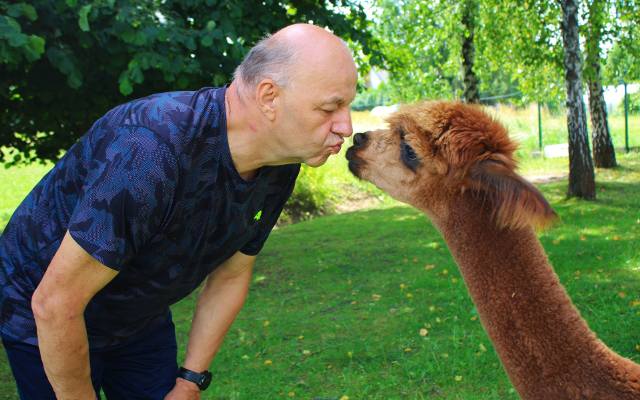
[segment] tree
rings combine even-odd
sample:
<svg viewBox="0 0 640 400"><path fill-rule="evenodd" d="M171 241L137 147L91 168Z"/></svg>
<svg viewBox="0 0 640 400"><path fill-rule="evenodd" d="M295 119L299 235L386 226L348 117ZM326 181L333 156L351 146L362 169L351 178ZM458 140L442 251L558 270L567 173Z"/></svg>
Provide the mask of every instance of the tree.
<svg viewBox="0 0 640 400"><path fill-rule="evenodd" d="M462 98L466 101L475 102L480 101L481 81L484 76L480 76L474 69L478 58L483 61L482 49L477 49L476 40L479 35L478 28L484 25L484 11L479 0L465 0L461 2L406 0L378 0L376 4L379 11L375 17L375 34L380 41L386 62L385 66L390 72L393 84L390 88L392 99L399 101L409 101L433 97L444 98ZM491 82L495 81L492 74L486 74Z"/></svg>
<svg viewBox="0 0 640 400"><path fill-rule="evenodd" d="M617 28L612 49L609 51L604 73L604 79L609 84L617 85L623 82L635 82L640 81L640 43L640 1L634 0L616 0L614 4L615 12L613 13L616 20Z"/></svg>
<svg viewBox="0 0 640 400"><path fill-rule="evenodd" d="M595 198L595 179L591 154L589 150L585 108L582 98L581 70L582 66L578 27L578 6L574 0L561 0L554 2L536 0L520 2L509 2L495 12L503 25L489 37L493 40L492 54L500 54L501 47L508 57L500 56L505 68L511 70L517 78L523 94L538 101L555 97L557 93L559 79L563 74L565 79L569 149L569 182L568 195L591 199Z"/></svg>
<svg viewBox="0 0 640 400"><path fill-rule="evenodd" d="M609 52L608 55L604 73L604 79L607 84L614 85L618 85L627 81L627 83L640 81L640 63L637 61L640 60L640 47L636 50L627 47L618 42L613 47Z"/></svg>
<svg viewBox="0 0 640 400"><path fill-rule="evenodd" d="M589 106L592 130L593 158L596 167L605 168L612 168L617 165L614 146L610 133L607 117L607 112L602 83L601 70L601 45L607 20L610 13L607 0L589 0L588 5L588 19L586 41L586 56L584 73L589 92Z"/></svg>
<svg viewBox="0 0 640 400"><path fill-rule="evenodd" d="M89 128L90 124L112 107L125 101L160 91L192 89L208 85L221 85L229 81L233 71L253 43L265 35L291 23L312 21L317 25L329 27L358 49L357 54L361 62L379 63L363 7L348 0L291 0L235 1L207 0L34 0L23 2L0 0L0 144L12 149L16 159L54 159Z"/></svg>
<svg viewBox="0 0 640 400"><path fill-rule="evenodd" d="M484 19L483 34L478 36L477 44L483 48L485 56L484 61L492 73L501 72L510 76L516 82L524 104L531 102L557 103L563 100L564 94L562 43L561 33L559 28L560 8L551 1L520 1L506 2L499 0L484 0L487 11L487 15Z"/></svg>
<svg viewBox="0 0 640 400"><path fill-rule="evenodd" d="M462 7L461 23L464 27L462 34L462 62L464 81L464 88L463 99L469 103L479 103L480 99L477 76L474 71L475 51L474 35L477 21L478 5L475 0L464 0Z"/></svg>
<svg viewBox="0 0 640 400"><path fill-rule="evenodd" d="M579 38L578 17L578 5L576 0L559 0L562 10L562 17L561 28L563 40L565 76L567 92L567 121L569 136L569 180L568 197L574 196L586 199L595 199L595 179L591 155L589 151L585 110L582 92L582 64Z"/></svg>

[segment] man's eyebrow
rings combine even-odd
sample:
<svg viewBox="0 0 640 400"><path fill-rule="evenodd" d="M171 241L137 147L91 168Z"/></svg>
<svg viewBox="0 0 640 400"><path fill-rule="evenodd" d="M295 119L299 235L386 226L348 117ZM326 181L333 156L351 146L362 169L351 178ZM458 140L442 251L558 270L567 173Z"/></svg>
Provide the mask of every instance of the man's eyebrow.
<svg viewBox="0 0 640 400"><path fill-rule="evenodd" d="M333 96L328 99L322 102L324 103L321 104L334 104L334 103L339 105L344 103L345 102L344 98L343 98L339 96Z"/></svg>

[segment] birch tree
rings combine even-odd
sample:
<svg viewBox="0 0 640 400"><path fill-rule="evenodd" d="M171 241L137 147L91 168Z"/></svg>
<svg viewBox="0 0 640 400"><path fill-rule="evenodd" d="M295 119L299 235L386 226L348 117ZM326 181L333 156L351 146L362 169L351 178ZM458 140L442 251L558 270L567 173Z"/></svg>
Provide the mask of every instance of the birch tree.
<svg viewBox="0 0 640 400"><path fill-rule="evenodd" d="M568 196L594 200L596 196L595 187L595 178L591 154L589 150L585 106L583 101L582 80L582 53L580 47L578 16L578 0L559 0L562 11L561 27L563 42L565 76L567 95L567 122L569 137L569 179Z"/></svg>

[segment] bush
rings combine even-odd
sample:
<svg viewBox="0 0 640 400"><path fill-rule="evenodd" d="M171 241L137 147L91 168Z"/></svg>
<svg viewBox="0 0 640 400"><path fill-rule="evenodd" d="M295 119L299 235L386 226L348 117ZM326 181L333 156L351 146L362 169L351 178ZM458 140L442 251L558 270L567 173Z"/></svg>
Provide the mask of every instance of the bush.
<svg viewBox="0 0 640 400"><path fill-rule="evenodd" d="M369 88L364 91L357 94L356 97L351 105L351 109L355 111L369 110L377 106L390 104L390 97L387 90L384 85L380 85L378 88L374 89Z"/></svg>
<svg viewBox="0 0 640 400"><path fill-rule="evenodd" d="M632 114L636 114L640 113L640 92L635 92L637 93L632 93L628 94L629 99L628 101L629 109L629 113ZM622 99L619 106L619 110L621 110L621 113L624 113L624 99Z"/></svg>
<svg viewBox="0 0 640 400"><path fill-rule="evenodd" d="M309 219L315 216L324 215L333 211L335 201L334 194L323 168L314 168L302 165L300 174L297 180L294 191L285 205L284 209L279 221L281 223L292 223Z"/></svg>

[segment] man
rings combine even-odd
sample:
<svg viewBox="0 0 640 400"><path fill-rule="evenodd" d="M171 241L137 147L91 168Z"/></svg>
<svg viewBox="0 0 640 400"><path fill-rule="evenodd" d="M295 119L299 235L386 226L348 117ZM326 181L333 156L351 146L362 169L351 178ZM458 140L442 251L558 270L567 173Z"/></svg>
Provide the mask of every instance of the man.
<svg viewBox="0 0 640 400"><path fill-rule="evenodd" d="M18 208L0 239L0 332L22 399L92 399L101 388L109 399L198 399L211 375L206 371L245 299L255 259L290 194L302 162L317 167L339 151L344 139L352 134L349 106L355 95L357 74L352 57L342 40L314 25L291 25L256 45L238 68L229 88L157 94L116 107L96 122L41 181ZM178 371L175 334L168 307L188 294L206 279L193 318L184 365Z"/></svg>

